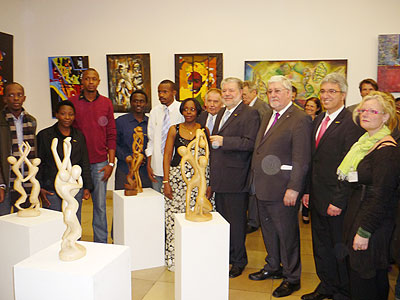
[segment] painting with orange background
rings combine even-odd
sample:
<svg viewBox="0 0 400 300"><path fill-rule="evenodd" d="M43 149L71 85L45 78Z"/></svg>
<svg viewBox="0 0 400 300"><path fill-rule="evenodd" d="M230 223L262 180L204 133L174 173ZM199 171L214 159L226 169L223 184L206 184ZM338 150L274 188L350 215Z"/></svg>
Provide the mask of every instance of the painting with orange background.
<svg viewBox="0 0 400 300"><path fill-rule="evenodd" d="M176 97L180 102L188 98L196 98L203 107L204 105L204 98L207 91L211 88L219 88L223 75L223 58L222 53L216 53L212 54L175 54L175 81L177 85L177 95Z"/></svg>

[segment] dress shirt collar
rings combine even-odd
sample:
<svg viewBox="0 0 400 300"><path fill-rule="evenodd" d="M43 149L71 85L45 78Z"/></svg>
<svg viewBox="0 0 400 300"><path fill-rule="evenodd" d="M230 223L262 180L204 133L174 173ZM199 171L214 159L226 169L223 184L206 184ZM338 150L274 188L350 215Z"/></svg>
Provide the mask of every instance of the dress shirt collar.
<svg viewBox="0 0 400 300"><path fill-rule="evenodd" d="M250 107L253 107L257 99L257 95L249 104Z"/></svg>
<svg viewBox="0 0 400 300"><path fill-rule="evenodd" d="M328 115L330 119L332 122L340 113L344 108L344 104L343 106L333 113L331 114L327 113L329 112L327 110L324 118L325 119Z"/></svg>
<svg viewBox="0 0 400 300"><path fill-rule="evenodd" d="M225 115L228 110L231 114L232 114L235 109L242 103L242 100L240 100L238 104L234 107L230 109L229 110L226 106L226 108Z"/></svg>
<svg viewBox="0 0 400 300"><path fill-rule="evenodd" d="M283 115L292 104L291 100L286 107L285 107L280 111L279 112L275 110L273 110L275 116L276 113L279 113L279 118Z"/></svg>

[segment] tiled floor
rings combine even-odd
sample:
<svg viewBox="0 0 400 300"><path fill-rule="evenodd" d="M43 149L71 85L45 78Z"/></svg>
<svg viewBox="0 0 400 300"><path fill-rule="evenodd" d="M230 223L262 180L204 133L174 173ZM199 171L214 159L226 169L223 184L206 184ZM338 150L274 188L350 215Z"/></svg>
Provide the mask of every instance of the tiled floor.
<svg viewBox="0 0 400 300"><path fill-rule="evenodd" d="M229 280L229 300L241 300L245 299L258 300L276 299L272 297L272 291L280 284L281 280L268 280L257 282L248 279L248 274L257 271L264 265L265 249L262 237L260 230L259 230L247 236L246 244L249 262L242 275L236 278ZM170 272L164 267L155 268L132 272L132 300L174 300L174 273ZM312 252L312 248L310 224L306 225L300 222L301 238L301 252L302 266L301 289L290 296L283 298L290 300L295 299L299 299L302 294L313 291L317 285L319 281L316 274ZM83 233L82 240L87 241L93 241L92 223L92 208L91 199L84 202L82 210L82 223ZM390 281L391 289L389 299L394 300L394 286L398 271L395 267L390 274ZM109 228L111 228L112 207L112 199L108 197L107 204L107 211L109 223ZM108 241L111 242L110 236Z"/></svg>

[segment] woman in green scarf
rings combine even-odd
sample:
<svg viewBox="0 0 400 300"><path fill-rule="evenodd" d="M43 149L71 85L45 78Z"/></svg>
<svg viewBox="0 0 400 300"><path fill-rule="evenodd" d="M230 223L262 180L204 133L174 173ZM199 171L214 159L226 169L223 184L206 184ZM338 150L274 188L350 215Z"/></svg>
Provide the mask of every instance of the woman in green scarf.
<svg viewBox="0 0 400 300"><path fill-rule="evenodd" d="M391 234L394 226L395 212L397 201L395 192L399 184L400 166L400 151L390 133L398 125L394 101L380 95L366 95L353 114L354 121L359 120L360 126L367 131L352 147L338 168L338 192L335 206L346 209L343 230L348 259L351 299L372 300L387 299L389 290L388 276L387 272L389 264L389 249Z"/></svg>

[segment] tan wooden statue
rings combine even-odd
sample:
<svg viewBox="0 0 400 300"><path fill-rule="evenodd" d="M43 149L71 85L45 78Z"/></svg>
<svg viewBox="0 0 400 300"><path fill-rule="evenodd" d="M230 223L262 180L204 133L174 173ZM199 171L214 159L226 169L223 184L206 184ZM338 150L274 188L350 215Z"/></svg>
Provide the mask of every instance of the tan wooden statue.
<svg viewBox="0 0 400 300"><path fill-rule="evenodd" d="M143 150L144 140L144 136L142 127L138 126L134 129L132 148L132 155L126 156L126 161L129 167L129 172L127 176L126 175L127 180L127 184L124 185L125 189L124 195L128 196L137 195L137 193L143 192L141 178L140 180L139 169L144 159Z"/></svg>
<svg viewBox="0 0 400 300"><path fill-rule="evenodd" d="M206 194L207 185L206 180L206 168L208 164L209 150L207 139L203 129L196 129L196 138L189 143L187 147L182 146L177 149L182 158L180 163L182 176L187 186L186 197L186 209L185 218L191 221L200 222L212 220L212 215L210 212L212 209L212 203L207 199ZM190 209L190 200L192 192L197 186L198 190L198 194L196 198L196 202L193 210ZM192 166L194 173L190 179L187 178L185 172L185 163L187 162ZM205 155L199 156L200 152L200 148L204 149ZM194 146L194 155L193 157L192 150Z"/></svg>
<svg viewBox="0 0 400 300"><path fill-rule="evenodd" d="M39 158L36 158L31 161L27 158L31 150L31 147L28 142L24 142L18 147L21 154L18 160L13 156L9 156L7 159L11 166L12 171L15 173L16 177L13 187L15 191L16 191L21 195L16 202L15 205L19 210L16 214L20 217L34 217L40 215L40 200L39 202L40 185L39 181L35 177L39 170L38 166L41 162ZM31 204L29 208L21 208L21 204L25 202L27 198L27 194L22 184L24 182L29 180L32 184L31 192L29 197L29 201ZM20 169L23 162L28 168L28 176L24 179Z"/></svg>
<svg viewBox="0 0 400 300"><path fill-rule="evenodd" d="M64 139L63 145L64 157L62 162L57 152L58 139L54 138L51 145L52 153L58 169L54 184L57 193L63 200L62 209L63 207L64 223L66 224L67 228L62 237L61 249L59 253L60 259L64 261L71 261L76 260L86 255L86 248L76 242L81 237L82 229L80 224L76 215L79 205L76 199L74 198L79 191L83 186L83 181L81 175L82 170L79 165L71 165L70 155L72 150L71 137L68 137Z"/></svg>

